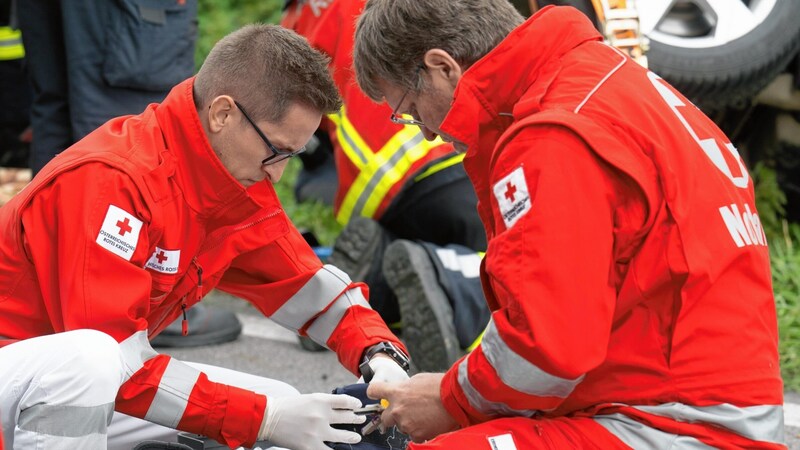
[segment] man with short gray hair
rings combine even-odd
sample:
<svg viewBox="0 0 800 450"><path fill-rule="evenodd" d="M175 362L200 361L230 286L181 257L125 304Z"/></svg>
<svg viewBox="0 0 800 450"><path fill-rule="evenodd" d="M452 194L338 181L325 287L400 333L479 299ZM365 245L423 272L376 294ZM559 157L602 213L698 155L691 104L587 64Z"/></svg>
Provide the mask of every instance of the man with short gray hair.
<svg viewBox="0 0 800 450"><path fill-rule="evenodd" d="M492 317L480 345L443 374L420 374L402 382L370 384L369 396L390 400L382 421L407 433L418 443L410 449L655 448L783 448L782 384L777 347L777 325L766 240L755 206L752 181L735 147L713 123L665 81L606 44L584 15L570 7L544 7L526 22L506 0L369 0L357 24L353 61L359 86L374 100L387 102L396 115L411 114L429 140L439 136L467 153L463 163L479 197L478 209L490 240L480 274Z"/></svg>
<svg viewBox="0 0 800 450"><path fill-rule="evenodd" d="M371 372L374 380L405 380L408 363L403 346L368 305L366 288L332 265L323 265L286 215L272 185L280 180L289 158L301 153L325 114L338 110L342 103L327 68L327 60L296 33L273 25L250 25L217 42L197 75L177 85L161 104L152 104L141 115L115 118L49 162L26 189L0 210L0 372L0 418L6 445L16 449L129 449L147 437L176 438L176 429L205 435L230 447L251 446L257 440L292 449L324 450L327 442L356 444L362 436L332 425L362 423L366 418L353 412L362 402L347 395L301 394L284 383L215 367L181 362L153 350L147 340L182 316L184 335L190 325L184 312L215 288L247 300L272 320L337 352L340 362L354 374Z"/></svg>

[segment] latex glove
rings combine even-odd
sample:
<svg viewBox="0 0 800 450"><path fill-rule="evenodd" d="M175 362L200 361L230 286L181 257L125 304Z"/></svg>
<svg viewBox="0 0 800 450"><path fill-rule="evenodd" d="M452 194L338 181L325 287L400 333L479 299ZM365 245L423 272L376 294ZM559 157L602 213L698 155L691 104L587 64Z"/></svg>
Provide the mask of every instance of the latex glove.
<svg viewBox="0 0 800 450"><path fill-rule="evenodd" d="M316 393L290 397L268 398L266 411L259 431L258 440L268 440L271 444L296 450L331 450L324 442L355 444L361 442L361 436L355 432L333 428L330 424L360 424L366 420L366 415L356 415L352 409L362 406L362 402L353 396Z"/></svg>
<svg viewBox="0 0 800 450"><path fill-rule="evenodd" d="M390 357L379 354L376 354L368 363L374 372L374 376L370 382L388 382L403 381L409 378L407 372Z"/></svg>

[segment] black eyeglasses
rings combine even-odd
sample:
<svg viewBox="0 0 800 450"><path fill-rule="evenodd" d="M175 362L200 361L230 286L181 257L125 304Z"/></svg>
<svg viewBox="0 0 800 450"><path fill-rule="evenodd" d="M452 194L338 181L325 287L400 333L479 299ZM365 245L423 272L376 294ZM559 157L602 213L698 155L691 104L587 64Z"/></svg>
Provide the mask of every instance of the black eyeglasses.
<svg viewBox="0 0 800 450"><path fill-rule="evenodd" d="M246 120L250 123L264 143L265 143L272 153L273 154L261 161L261 165L269 165L274 164L297 155L305 151L306 147L304 146L295 151L280 149L273 145L266 136L259 128L251 118L246 111L238 101L234 101L235 105L240 109Z"/></svg>
<svg viewBox="0 0 800 450"><path fill-rule="evenodd" d="M425 126L423 122L415 119L409 115L402 114L398 114L398 111L409 92L410 92L411 88L408 88L404 93L396 107L393 111L390 117L390 121L396 124L404 125L408 125ZM416 68L415 75L415 79L418 75L420 70L425 67L422 63Z"/></svg>

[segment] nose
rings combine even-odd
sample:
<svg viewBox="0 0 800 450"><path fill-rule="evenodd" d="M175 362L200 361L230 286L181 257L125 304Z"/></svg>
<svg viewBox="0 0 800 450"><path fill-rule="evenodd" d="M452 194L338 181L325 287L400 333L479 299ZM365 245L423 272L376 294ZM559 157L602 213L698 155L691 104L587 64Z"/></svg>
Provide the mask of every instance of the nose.
<svg viewBox="0 0 800 450"><path fill-rule="evenodd" d="M285 169L291 158L288 158L273 164L267 165L262 166L262 170L266 173L269 180L274 184L278 183L284 173Z"/></svg>
<svg viewBox="0 0 800 450"><path fill-rule="evenodd" d="M438 134L432 131L428 128L424 126L420 126L420 129L423 134L424 138L429 141L431 141L435 140L438 135Z"/></svg>

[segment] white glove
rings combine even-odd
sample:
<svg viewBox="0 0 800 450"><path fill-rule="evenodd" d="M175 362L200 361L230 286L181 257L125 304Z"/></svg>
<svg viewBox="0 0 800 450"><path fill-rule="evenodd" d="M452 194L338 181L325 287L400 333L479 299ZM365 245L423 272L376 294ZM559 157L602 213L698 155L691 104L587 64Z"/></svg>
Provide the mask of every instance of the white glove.
<svg viewBox="0 0 800 450"><path fill-rule="evenodd" d="M353 409L362 406L362 402L353 396L316 393L290 397L268 398L266 412L259 431L258 440L268 440L271 444L296 450L331 450L324 442L355 444L361 442L361 436L355 432L331 428L331 424L360 424L366 420L366 416L354 414Z"/></svg>
<svg viewBox="0 0 800 450"><path fill-rule="evenodd" d="M392 358L381 356L378 354L369 360L368 364L372 368L374 375L370 382L390 382L407 380L409 377L406 371L396 362Z"/></svg>

